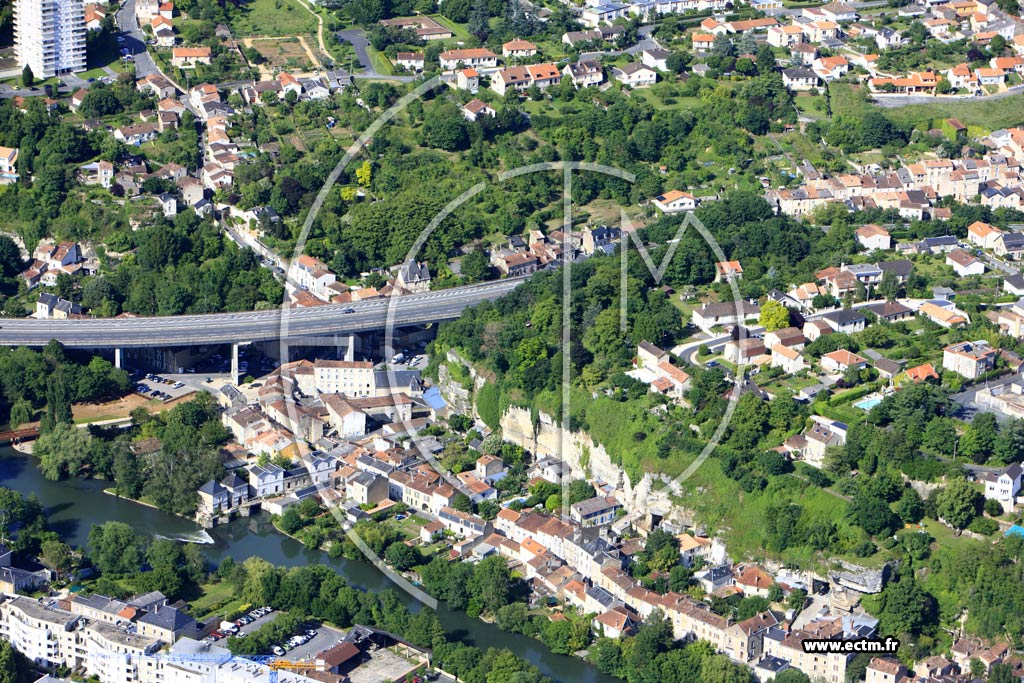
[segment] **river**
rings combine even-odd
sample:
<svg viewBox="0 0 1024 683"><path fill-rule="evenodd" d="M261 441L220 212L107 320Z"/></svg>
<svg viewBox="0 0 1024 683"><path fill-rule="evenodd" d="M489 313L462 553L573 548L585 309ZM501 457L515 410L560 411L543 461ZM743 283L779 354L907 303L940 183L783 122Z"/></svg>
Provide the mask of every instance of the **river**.
<svg viewBox="0 0 1024 683"><path fill-rule="evenodd" d="M395 586L387 577L369 562L330 558L325 552L305 549L301 544L275 531L265 513L205 531L189 521L103 493L109 482L73 479L53 483L43 477L32 459L9 448L0 448L0 485L28 495L34 493L47 510L50 525L72 545L86 546L90 527L108 521L119 521L129 524L141 534L204 543L203 551L215 563L229 556L240 562L252 556L259 556L277 566L300 566L310 564L321 564L332 567L353 586L370 591L380 591L393 586L410 610L418 610L422 605L414 598ZM448 638L486 649L490 647L506 648L537 666L544 674L556 680L577 683L621 683L617 679L603 674L579 659L555 654L535 639L503 631L492 625L445 607L442 602L437 613Z"/></svg>

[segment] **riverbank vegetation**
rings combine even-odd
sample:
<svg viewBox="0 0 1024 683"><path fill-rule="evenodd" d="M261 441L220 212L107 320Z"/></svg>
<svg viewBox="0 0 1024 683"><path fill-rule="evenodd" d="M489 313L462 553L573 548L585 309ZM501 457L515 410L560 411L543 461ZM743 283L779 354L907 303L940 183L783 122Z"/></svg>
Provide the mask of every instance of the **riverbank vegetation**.
<svg viewBox="0 0 1024 683"><path fill-rule="evenodd" d="M140 500L166 512L190 518L195 514L198 498L197 489L208 480L222 478L224 471L220 448L231 436L221 422L218 408L212 396L206 392L198 392L193 399L154 416L142 407L131 412L131 424L127 427L77 427L65 418L36 441L33 452L45 477L52 480L83 476L112 480L114 493L121 497Z"/></svg>
<svg viewBox="0 0 1024 683"><path fill-rule="evenodd" d="M60 424L72 424L71 403L97 401L124 394L132 386L128 374L103 358L81 352L67 351L55 340L39 351L23 347L0 347L0 422L5 422L13 429L39 420L41 433L51 432ZM36 415L42 409L42 416Z"/></svg>

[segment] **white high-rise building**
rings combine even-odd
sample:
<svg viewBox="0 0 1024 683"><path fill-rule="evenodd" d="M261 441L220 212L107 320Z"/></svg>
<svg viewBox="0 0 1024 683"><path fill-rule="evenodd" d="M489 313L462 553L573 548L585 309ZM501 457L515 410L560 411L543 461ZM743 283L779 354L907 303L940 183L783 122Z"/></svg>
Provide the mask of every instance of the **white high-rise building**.
<svg viewBox="0 0 1024 683"><path fill-rule="evenodd" d="M14 0L14 15L15 52L19 67L29 65L35 78L44 79L63 73L84 71L86 67L86 33L84 7L81 0Z"/></svg>

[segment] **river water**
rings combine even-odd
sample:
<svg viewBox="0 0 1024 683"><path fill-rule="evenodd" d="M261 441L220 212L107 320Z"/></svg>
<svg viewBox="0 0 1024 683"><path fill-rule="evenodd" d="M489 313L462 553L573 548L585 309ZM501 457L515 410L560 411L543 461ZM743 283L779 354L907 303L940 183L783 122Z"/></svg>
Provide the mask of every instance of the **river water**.
<svg viewBox="0 0 1024 683"><path fill-rule="evenodd" d="M119 521L129 524L141 534L203 543L203 551L215 563L229 556L240 562L252 556L260 556L276 566L328 565L354 586L371 592L393 587L411 610L418 610L421 605L417 600L397 587L381 572L369 562L330 558L325 552L305 549L301 544L275 531L265 514L238 520L206 532L187 520L102 493L108 482L73 479L53 483L43 477L32 459L6 447L0 449L0 485L28 495L34 493L47 510L50 525L73 545L86 546L90 527L108 521ZM577 683L622 683L601 673L585 662L575 658L554 654L537 640L505 631L460 612L450 610L441 603L438 608L438 616L449 638L485 649L492 647L506 648L537 666L544 674L556 680Z"/></svg>

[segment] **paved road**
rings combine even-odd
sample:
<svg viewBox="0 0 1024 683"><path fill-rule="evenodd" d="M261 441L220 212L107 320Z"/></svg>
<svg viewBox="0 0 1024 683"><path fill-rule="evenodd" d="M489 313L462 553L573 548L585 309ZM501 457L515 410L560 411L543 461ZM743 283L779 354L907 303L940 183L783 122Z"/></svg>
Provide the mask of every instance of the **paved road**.
<svg viewBox="0 0 1024 683"><path fill-rule="evenodd" d="M221 344L297 338L318 335L342 335L382 329L388 326L389 313L392 326L421 324L456 318L467 307L502 296L516 287L524 279L506 279L500 281L388 299L382 299L346 305L327 305L309 308L289 309L286 316L280 310L199 315L129 318L72 320L0 319L0 346L43 346L51 339L56 339L66 346L84 348L188 346L198 344ZM353 309L353 313L341 313L347 308Z"/></svg>
<svg viewBox="0 0 1024 683"><path fill-rule="evenodd" d="M353 73L353 78L387 80L398 82L411 82L417 77L413 75L390 75L379 73L374 69L367 50L369 43L364 31L360 29L348 29L336 32L336 38L352 45L356 53L357 58L363 71L359 73Z"/></svg>
<svg viewBox="0 0 1024 683"><path fill-rule="evenodd" d="M116 20L125 42L123 47L127 48L134 58L136 78L141 79L159 71L153 59L146 49L146 36L138 25L135 18L135 0L125 0L116 14Z"/></svg>
<svg viewBox="0 0 1024 683"><path fill-rule="evenodd" d="M380 76L373 68L367 49L369 43L364 31L360 29L349 29L336 32L336 37L342 41L347 42L353 46L361 67L364 69L367 75Z"/></svg>
<svg viewBox="0 0 1024 683"><path fill-rule="evenodd" d="M620 50L608 50L589 52L580 54L580 59L591 59L610 56L618 56L624 54L637 55L645 50L661 48L660 44L652 36L655 25L645 25L638 28L638 39L637 43L630 47Z"/></svg>
<svg viewBox="0 0 1024 683"><path fill-rule="evenodd" d="M981 253L981 257L988 265L991 269L1004 274L1005 275L1013 275L1019 272L1018 268L1010 265L993 255L983 251Z"/></svg>
<svg viewBox="0 0 1024 683"><path fill-rule="evenodd" d="M999 93L979 97L965 96L948 96L940 97L932 96L910 95L903 96L897 95L889 95L880 97L876 95L873 99L881 108L898 108L912 105L941 103L946 102L980 102L988 100L996 100L1024 93L1024 85L1018 85Z"/></svg>

